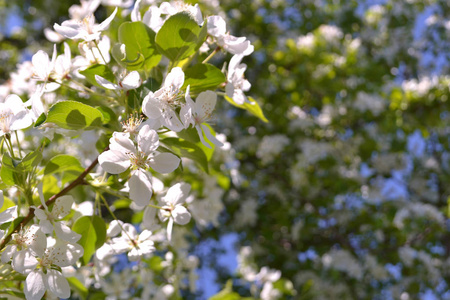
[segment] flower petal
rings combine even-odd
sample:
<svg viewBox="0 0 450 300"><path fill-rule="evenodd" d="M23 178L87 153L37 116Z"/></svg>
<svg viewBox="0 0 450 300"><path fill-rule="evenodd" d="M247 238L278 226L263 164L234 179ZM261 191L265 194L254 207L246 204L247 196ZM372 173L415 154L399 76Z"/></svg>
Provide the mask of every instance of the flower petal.
<svg viewBox="0 0 450 300"><path fill-rule="evenodd" d="M179 89L183 86L185 78L185 75L183 71L180 67L176 67L171 70L171 71L167 76L164 82L164 87L174 86L175 87L178 89Z"/></svg>
<svg viewBox="0 0 450 300"><path fill-rule="evenodd" d="M121 88L118 85L113 83L102 77L98 75L95 75L95 80L96 80L98 84L107 89L114 90L118 90Z"/></svg>
<svg viewBox="0 0 450 300"><path fill-rule="evenodd" d="M178 157L171 153L161 153L157 155L153 158L153 159L149 164L155 171L163 174L165 173L169 173L173 171L178 168L180 161Z"/></svg>
<svg viewBox="0 0 450 300"><path fill-rule="evenodd" d="M51 270L47 270L47 279L48 289L54 294L58 297L61 298L65 299L70 297L70 288L69 284L67 280L60 272L56 270L50 269Z"/></svg>
<svg viewBox="0 0 450 300"><path fill-rule="evenodd" d="M218 140L214 135L212 135L210 128L204 124L201 125L203 131L210 142L211 142L215 145L219 147L222 147L223 145L223 143Z"/></svg>
<svg viewBox="0 0 450 300"><path fill-rule="evenodd" d="M46 289L46 287L44 281L44 276L45 276L41 270L37 271L33 271L26 276L26 280L24 286L24 293L26 297L27 300L39 300L44 296Z"/></svg>
<svg viewBox="0 0 450 300"><path fill-rule="evenodd" d="M139 72L135 71L131 71L121 82L121 87L126 90L129 90L138 88L141 84L142 82L140 77Z"/></svg>
<svg viewBox="0 0 450 300"><path fill-rule="evenodd" d="M212 113L215 107L217 99L217 96L215 92L211 91L208 90L199 94L196 100L195 105L195 110L197 114L200 118L209 117Z"/></svg>
<svg viewBox="0 0 450 300"><path fill-rule="evenodd" d="M174 219L174 222L180 225L185 225L189 222L191 218L191 214L189 212L184 206L179 205L175 207L176 208L172 211L172 215Z"/></svg>
<svg viewBox="0 0 450 300"><path fill-rule="evenodd" d="M152 189L150 176L148 172L139 169L132 172L130 180L128 182L130 190L129 195L132 200L139 206L143 207L149 204L152 194Z"/></svg>
<svg viewBox="0 0 450 300"><path fill-rule="evenodd" d="M147 155L148 155L154 151L159 147L159 137L156 131L152 129L151 129L149 125L144 125L140 130L137 139L139 150L143 152Z"/></svg>
<svg viewBox="0 0 450 300"><path fill-rule="evenodd" d="M129 167L131 163L129 160L124 160L124 156L119 152L111 150L108 150L99 155L98 159L99 163L103 169L107 172L111 174L119 174L127 170Z"/></svg>
<svg viewBox="0 0 450 300"><path fill-rule="evenodd" d="M73 197L69 195L58 197L52 210L52 215L60 219L64 217L70 213L72 205L73 205L74 201Z"/></svg>

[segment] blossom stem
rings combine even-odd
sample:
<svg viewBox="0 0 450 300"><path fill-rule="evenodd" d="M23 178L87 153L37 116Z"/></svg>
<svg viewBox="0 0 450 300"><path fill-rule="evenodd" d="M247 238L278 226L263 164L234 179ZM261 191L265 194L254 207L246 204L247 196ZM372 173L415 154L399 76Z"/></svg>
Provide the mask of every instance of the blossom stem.
<svg viewBox="0 0 450 300"><path fill-rule="evenodd" d="M164 208L155 205L149 204L148 205L148 206L158 209L162 209Z"/></svg>
<svg viewBox="0 0 450 300"><path fill-rule="evenodd" d="M203 64L207 63L211 58L215 56L216 53L220 51L221 47L219 45L202 63Z"/></svg>
<svg viewBox="0 0 450 300"><path fill-rule="evenodd" d="M70 184L58 193L54 195L47 200L45 204L49 206L54 203L56 199L66 194L71 190L77 186L84 183L84 179L94 168L98 163L98 157ZM19 223L15 227L2 241L0 245L0 250L2 250L11 239L13 233L18 232L20 228L24 227L27 223L31 221L35 215L34 213L34 209L30 208L28 215ZM41 205L37 208L44 209L44 205ZM107 150L109 149L105 149L105 151Z"/></svg>
<svg viewBox="0 0 450 300"><path fill-rule="evenodd" d="M100 55L102 58L106 66L107 64L107 63L100 49L96 40L94 40L95 45L97 48L100 54Z"/></svg>
<svg viewBox="0 0 450 300"><path fill-rule="evenodd" d="M125 231L118 219L112 211L109 205L106 200L101 193L98 193L100 197L103 201L108 211L111 215L117 222L122 231L122 232L126 234L130 241L132 241L135 246L137 246L136 245L133 239L128 235L127 231Z"/></svg>
<svg viewBox="0 0 450 300"><path fill-rule="evenodd" d="M18 136L17 131L15 131L15 135L16 139L19 152L19 156L22 160L23 159L22 155L22 151L20 146L20 142Z"/></svg>

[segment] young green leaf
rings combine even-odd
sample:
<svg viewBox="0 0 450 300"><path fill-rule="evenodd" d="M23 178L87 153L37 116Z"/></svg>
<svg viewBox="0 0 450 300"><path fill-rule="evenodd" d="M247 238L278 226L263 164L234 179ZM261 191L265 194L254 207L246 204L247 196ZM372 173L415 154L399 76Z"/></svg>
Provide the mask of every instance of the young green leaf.
<svg viewBox="0 0 450 300"><path fill-rule="evenodd" d="M194 19L186 12L180 12L167 19L164 24L158 32L155 39L156 45L160 52L167 57L173 62L180 61L190 56L196 52L204 42L206 40L207 32L207 27L206 20L201 28Z"/></svg>
<svg viewBox="0 0 450 300"><path fill-rule="evenodd" d="M158 52L155 45L155 33L147 26L141 22L124 22L119 28L118 37L120 45L114 47L112 52L115 59L121 64L125 65L128 70L139 70L144 69L148 71L157 66L162 56ZM118 50L121 46L121 44L125 44L126 59L122 59L120 51Z"/></svg>
<svg viewBox="0 0 450 300"><path fill-rule="evenodd" d="M225 76L220 69L210 64L198 64L194 66L189 68L184 71L185 75L185 81L183 87L184 90L189 84L191 93L197 94L203 91L210 90L214 90L227 80L226 79Z"/></svg>
<svg viewBox="0 0 450 300"><path fill-rule="evenodd" d="M77 130L82 129L88 129L91 127L100 126L103 122L103 116L101 112L97 109L88 105L79 102L73 101L62 101L53 105L49 110L47 118L46 123L53 123L62 128L67 129Z"/></svg>

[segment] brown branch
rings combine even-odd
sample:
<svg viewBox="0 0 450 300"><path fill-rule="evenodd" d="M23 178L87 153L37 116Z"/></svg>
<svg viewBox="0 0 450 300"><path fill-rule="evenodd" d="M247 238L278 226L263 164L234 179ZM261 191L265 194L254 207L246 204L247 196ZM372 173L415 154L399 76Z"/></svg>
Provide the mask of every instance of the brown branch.
<svg viewBox="0 0 450 300"><path fill-rule="evenodd" d="M56 199L64 195L77 186L84 183L84 179L87 175L98 163L98 158L96 158L74 181L58 193L54 195L47 200L45 204L48 206L54 203ZM3 240L0 245L0 250L2 250L11 239L13 233L18 232L18 230L24 226L35 216L33 208L30 208L28 215L18 224L15 227ZM44 209L44 207L42 204L37 208Z"/></svg>

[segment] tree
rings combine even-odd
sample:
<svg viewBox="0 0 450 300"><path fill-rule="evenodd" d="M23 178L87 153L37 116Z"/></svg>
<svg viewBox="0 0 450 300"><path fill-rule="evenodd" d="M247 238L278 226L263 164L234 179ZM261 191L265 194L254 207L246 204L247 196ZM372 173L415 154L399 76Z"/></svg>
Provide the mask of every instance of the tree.
<svg viewBox="0 0 450 300"><path fill-rule="evenodd" d="M82 75L57 76L46 67L39 68L41 79L49 86L60 83L57 100L75 100L57 103L35 114L34 126L48 127L51 122L64 129L90 130L80 135L84 142L69 154L52 157L64 142L81 140L67 138L68 132L58 128L54 137L40 141L27 131L20 143L21 150L5 136L1 178L12 199L8 205L39 205L36 184L43 182L42 197L52 203L68 188L77 205L85 198L93 202L96 217L73 215L76 208L66 217L53 211L69 211L59 201L49 210L42 205L42 215L22 238L43 238L36 224L44 228L50 219L74 220L70 229L81 234L82 255L77 247L64 251L77 254L78 265L68 283L81 298L103 297L112 290L121 298L172 299L200 297L201 291L195 291L195 269L206 264L216 269L222 291L210 299L337 299L415 299L426 293L442 298L448 297L448 258L450 253L448 225L448 175L447 102L450 95L447 63L448 7L445 1L391 1L375 5L353 1L266 1L243 1L199 2L204 17L199 17L196 6L183 6L191 15L176 14L165 21L155 18L159 9L172 16L175 6L158 3L147 13L149 5L144 0L126 4L114 17L107 32L112 41L110 50L102 50L103 58L99 56L102 40L92 48L79 48L98 63L78 73ZM203 242L231 233L238 233L239 270L231 275L217 261L220 249L208 257L196 257L196 247ZM65 265L53 260L56 269L42 275L19 264L19 258L42 253L42 242L14 255L18 258L5 266L11 279L24 282L24 275L47 279ZM96 10L97 20L105 20L114 10L105 0ZM105 173L95 177L88 166L98 156ZM21 89L12 75L10 88L25 100L33 94ZM19 222L32 224L20 218L1 226L8 238ZM114 252L128 252L127 263L114 263ZM206 38L212 46L207 53L194 54ZM58 46L59 53L69 48L75 54L77 42L68 41L68 47ZM216 105L212 126L201 125ZM88 137L96 144L97 153L86 152ZM56 30L72 38L73 30L56 26ZM63 18L55 9L54 22L64 27ZM141 107L147 124L139 130L140 122ZM70 83L75 79L84 84L83 91ZM50 104L54 102L47 90L42 98ZM157 174L161 171L175 169L168 177ZM111 53L111 64L99 63ZM171 100L164 106L158 100L163 96ZM51 47L34 34L45 50ZM19 195L11 193L11 186L19 186ZM19 295L21 289L4 290ZM52 61L40 52L41 61ZM177 166L177 157L182 158L182 168ZM24 42L12 46L22 50ZM128 178L129 193L123 187ZM127 68L127 75L116 71ZM130 263L139 257L137 266ZM226 135L215 135L213 129Z"/></svg>

